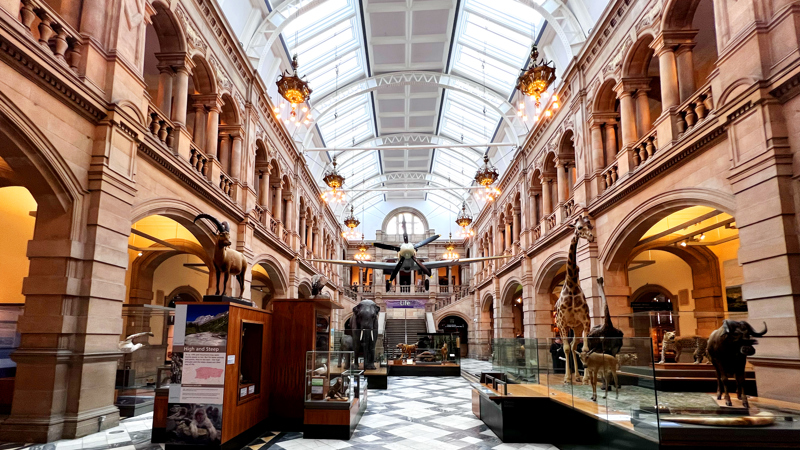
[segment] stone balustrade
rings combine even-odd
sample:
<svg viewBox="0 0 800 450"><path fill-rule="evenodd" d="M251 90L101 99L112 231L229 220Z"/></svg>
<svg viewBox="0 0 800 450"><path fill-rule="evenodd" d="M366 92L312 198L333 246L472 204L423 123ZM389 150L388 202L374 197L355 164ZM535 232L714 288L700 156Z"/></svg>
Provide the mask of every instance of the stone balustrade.
<svg viewBox="0 0 800 450"><path fill-rule="evenodd" d="M233 198L233 189L234 183L232 179L225 173L221 173L220 176L219 188L229 197Z"/></svg>
<svg viewBox="0 0 800 450"><path fill-rule="evenodd" d="M291 233L287 230L283 230L283 234L282 238L283 242L287 244L287 245L291 245Z"/></svg>
<svg viewBox="0 0 800 450"><path fill-rule="evenodd" d="M545 218L546 228L548 231L554 229L556 226L557 222L556 217L556 213L552 213Z"/></svg>
<svg viewBox="0 0 800 450"><path fill-rule="evenodd" d="M208 174L210 170L210 166L209 159L205 154L193 145L192 145L190 149L190 157L189 164L199 173L204 177L208 179Z"/></svg>
<svg viewBox="0 0 800 450"><path fill-rule="evenodd" d="M148 108L148 117L150 118L148 128L151 134L162 143L171 149L173 149L174 143L174 126L170 120L153 106L149 105Z"/></svg>
<svg viewBox="0 0 800 450"><path fill-rule="evenodd" d="M711 86L708 82L679 107L677 126L679 137L681 137L685 134L691 132L694 127L705 120L713 110L713 100Z"/></svg>
<svg viewBox="0 0 800 450"><path fill-rule="evenodd" d="M278 227L278 223L277 222L274 218L270 217L269 220L269 231L274 234L277 234Z"/></svg>
<svg viewBox="0 0 800 450"><path fill-rule="evenodd" d="M576 211L576 204L574 198L571 198L565 202L563 206L563 211L564 215L563 216L564 220L565 220L572 216Z"/></svg>
<svg viewBox="0 0 800 450"><path fill-rule="evenodd" d="M539 240L542 236L542 227L540 223L539 225L532 229L533 241Z"/></svg>
<svg viewBox="0 0 800 450"><path fill-rule="evenodd" d="M655 128L643 137L631 148L633 165L634 168L638 167L643 164L655 154L658 147L656 130Z"/></svg>
<svg viewBox="0 0 800 450"><path fill-rule="evenodd" d="M254 210L258 223L263 225L266 215L266 213L265 208L259 205L255 205Z"/></svg>
<svg viewBox="0 0 800 450"><path fill-rule="evenodd" d="M601 178L603 183L603 187L604 191L612 187L616 182L618 178L618 168L617 163L614 163L601 173Z"/></svg>
<svg viewBox="0 0 800 450"><path fill-rule="evenodd" d="M74 29L50 7L45 0L21 0L19 22L30 31L33 37L38 37L38 42L52 53L56 60L76 72L81 59L82 40L78 31Z"/></svg>

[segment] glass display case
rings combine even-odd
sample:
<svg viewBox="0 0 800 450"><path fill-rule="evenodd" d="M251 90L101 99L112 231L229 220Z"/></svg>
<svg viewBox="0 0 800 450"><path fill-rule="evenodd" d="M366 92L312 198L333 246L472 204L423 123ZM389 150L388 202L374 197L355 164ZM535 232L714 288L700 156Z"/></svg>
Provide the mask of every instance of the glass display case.
<svg viewBox="0 0 800 450"><path fill-rule="evenodd" d="M366 388L366 381L363 371L354 369L352 363L355 354L351 351L309 351L306 355L305 386L305 401L316 404L321 403L342 403L346 404L356 398L360 397Z"/></svg>
<svg viewBox="0 0 800 450"><path fill-rule="evenodd" d="M156 388L170 384L171 378L172 337L174 326L174 309L155 305L136 305L124 304L123 309L123 331L119 338L123 355L118 359L116 381L116 399L115 404L120 410L120 416L129 417L152 411Z"/></svg>
<svg viewBox="0 0 800 450"><path fill-rule="evenodd" d="M655 357L654 340L650 337L634 337L603 341L603 348L621 348L616 356L583 351L581 340L577 339L578 355L577 373L570 383L566 373L567 365L574 374L576 366L572 358L564 353L562 340L556 338L534 339L495 339L491 372L484 372L481 382L474 385L476 394L494 400L516 398L544 398L603 423L596 428L598 442L624 437L637 448L656 448L660 445L690 445L781 447L791 442L800 442L800 404L793 402L789 392L784 396L759 397L755 379L745 379L744 393L749 396L749 409L737 398L735 379L729 376L728 390L731 394L732 406L726 406L724 399L717 400L716 372L711 364L682 364L679 369L664 369ZM758 381L769 384L774 381L766 377Z"/></svg>
<svg viewBox="0 0 800 450"><path fill-rule="evenodd" d="M460 366L461 355L460 354L460 337L458 333L417 333L416 342L408 344L398 344L396 348L390 349L395 365L437 365Z"/></svg>

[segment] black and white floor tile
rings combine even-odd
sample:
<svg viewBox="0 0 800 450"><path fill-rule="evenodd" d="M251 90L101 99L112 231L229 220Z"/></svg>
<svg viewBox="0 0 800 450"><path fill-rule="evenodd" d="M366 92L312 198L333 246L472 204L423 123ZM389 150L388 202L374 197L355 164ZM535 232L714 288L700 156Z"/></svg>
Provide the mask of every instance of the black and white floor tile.
<svg viewBox="0 0 800 450"><path fill-rule="evenodd" d="M479 378L481 372L488 371L492 371L492 363L489 361L484 361L475 359L467 358L462 358L460 363L461 367L462 373L465 372Z"/></svg>
<svg viewBox="0 0 800 450"><path fill-rule="evenodd" d="M415 450L487 449L502 450L514 449L537 450L558 450L555 446L547 444L505 444L480 420L472 414L471 389L468 382L460 377L445 378L439 377L390 377L387 390L369 390L367 410L350 441L303 439L302 433L287 433L269 444L270 450L343 449L353 450L364 449Z"/></svg>

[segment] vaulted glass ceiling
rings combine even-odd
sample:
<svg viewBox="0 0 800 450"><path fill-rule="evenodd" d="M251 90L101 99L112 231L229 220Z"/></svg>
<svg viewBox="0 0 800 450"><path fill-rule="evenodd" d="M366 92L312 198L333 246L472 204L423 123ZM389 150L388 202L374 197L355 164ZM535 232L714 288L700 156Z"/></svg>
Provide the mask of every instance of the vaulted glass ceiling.
<svg viewBox="0 0 800 450"><path fill-rule="evenodd" d="M306 75L313 91L311 104L335 93L346 92L348 86L378 74L421 71L449 74L465 78L476 85L468 89L477 95L490 93L511 101L518 70L526 64L532 41L541 39L540 49L546 57L568 63L584 41L588 30L604 11L607 0L570 1L558 0L279 0L255 0L225 0L221 2L227 15L238 16L230 21L251 58L264 58L270 51L287 62L295 52L299 57L301 75ZM322 117L311 131L319 136L318 144L339 149L372 145L377 136L385 143L416 145L437 140L421 141L411 134L439 136L447 142L474 144L514 140L516 132L504 124L501 114L472 95L415 81L377 87L337 105L335 111ZM469 148L444 148L421 150L340 151L308 155L314 173L321 178L323 166L336 156L340 172L348 178L344 188L356 189L386 187L396 191L355 192L348 197L357 209L367 209L387 199L427 200L455 212L469 192L457 187L470 185L487 146ZM491 148L492 162L503 169L513 155L511 146ZM277 28L282 33L275 45L263 51L256 45ZM261 60L253 63L269 78L278 70ZM401 189L435 186L453 188L412 194ZM423 175L419 177L397 176L409 173ZM265 79L269 87L273 79Z"/></svg>

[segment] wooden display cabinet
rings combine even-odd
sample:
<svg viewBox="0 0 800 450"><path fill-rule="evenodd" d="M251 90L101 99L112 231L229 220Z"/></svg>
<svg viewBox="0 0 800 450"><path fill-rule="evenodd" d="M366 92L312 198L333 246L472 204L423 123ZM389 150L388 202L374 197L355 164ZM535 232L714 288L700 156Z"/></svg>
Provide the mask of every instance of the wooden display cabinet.
<svg viewBox="0 0 800 450"><path fill-rule="evenodd" d="M305 373L306 355L308 351L328 351L330 347L330 327L332 310L344 308L328 299L277 299L272 301L273 307L273 316L271 366L269 381L272 390L270 397L270 421L275 428L284 431L302 431L304 418Z"/></svg>

